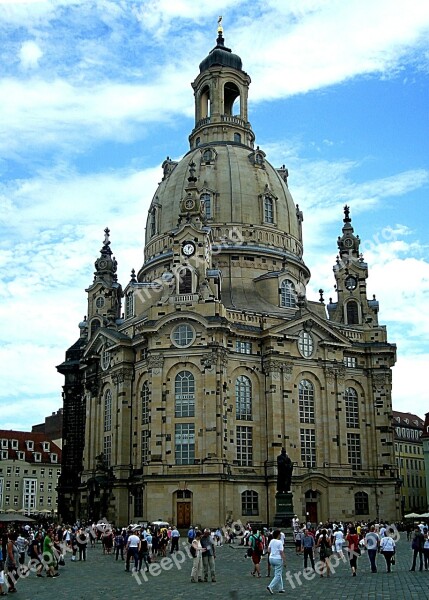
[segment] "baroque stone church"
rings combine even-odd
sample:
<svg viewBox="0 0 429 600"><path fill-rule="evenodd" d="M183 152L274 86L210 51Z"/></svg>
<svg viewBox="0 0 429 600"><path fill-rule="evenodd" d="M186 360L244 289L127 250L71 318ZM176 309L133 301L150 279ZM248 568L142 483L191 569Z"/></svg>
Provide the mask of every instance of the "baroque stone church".
<svg viewBox="0 0 429 600"><path fill-rule="evenodd" d="M197 524L216 526L234 520L273 523L276 507L276 458L283 447L294 464L292 483L294 511L299 517L315 522L331 519L397 519L400 510L391 421L391 369L396 359L396 346L387 341L386 327L378 324L378 300L367 298L368 267L359 251L360 241L353 228L348 206L339 217L338 250L332 245L336 294L335 301L310 300L305 293L311 274L303 259L302 214L289 192L287 168L274 168L256 143L248 115L249 75L243 70L241 58L226 47L220 26L216 45L201 63L194 83L195 125L189 137L190 151L178 162L167 158L162 165L163 176L148 211L143 264L124 288L119 283L108 228L95 267L94 279L87 289L88 314L80 326L80 338L66 353L66 360L56 368L65 375L63 464L59 488L59 512L65 520L106 518L117 524L163 519L182 527Z"/></svg>

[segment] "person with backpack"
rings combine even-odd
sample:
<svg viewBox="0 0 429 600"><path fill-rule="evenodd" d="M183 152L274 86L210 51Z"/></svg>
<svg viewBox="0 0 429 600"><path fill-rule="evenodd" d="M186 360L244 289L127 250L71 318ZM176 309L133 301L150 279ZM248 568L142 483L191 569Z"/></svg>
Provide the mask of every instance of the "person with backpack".
<svg viewBox="0 0 429 600"><path fill-rule="evenodd" d="M264 541L263 537L258 529L254 526L252 533L249 538L249 543L252 550L251 556L253 565L253 570L251 571L251 575L254 576L256 575L259 579L261 577L260 568L260 564L264 549Z"/></svg>
<svg viewBox="0 0 429 600"><path fill-rule="evenodd" d="M190 548L190 552L193 559L193 563L191 573L191 582L194 583L203 581L203 572L202 553L207 549L202 547L201 542L201 531L195 531L195 536L191 543Z"/></svg>

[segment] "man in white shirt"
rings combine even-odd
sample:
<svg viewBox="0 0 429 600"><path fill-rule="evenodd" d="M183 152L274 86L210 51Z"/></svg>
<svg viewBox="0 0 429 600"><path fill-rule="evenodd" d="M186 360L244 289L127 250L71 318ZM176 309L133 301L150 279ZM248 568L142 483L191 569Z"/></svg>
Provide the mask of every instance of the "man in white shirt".
<svg viewBox="0 0 429 600"><path fill-rule="evenodd" d="M170 535L171 543L171 548L170 552L172 555L174 551L178 551L179 549L179 540L180 534L176 527L174 526L171 532L171 537Z"/></svg>
<svg viewBox="0 0 429 600"><path fill-rule="evenodd" d="M126 562L126 571L129 571L131 557L134 559L134 570L137 571L138 569L139 554L140 546L140 538L135 533L131 533L128 537L126 548L127 555Z"/></svg>

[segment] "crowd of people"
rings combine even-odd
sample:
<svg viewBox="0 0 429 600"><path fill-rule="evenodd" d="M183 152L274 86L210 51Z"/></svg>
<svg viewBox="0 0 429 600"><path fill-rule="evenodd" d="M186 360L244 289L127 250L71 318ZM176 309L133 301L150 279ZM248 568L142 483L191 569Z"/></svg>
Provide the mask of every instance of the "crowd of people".
<svg viewBox="0 0 429 600"><path fill-rule="evenodd" d="M38 577L54 578L59 576L61 566L65 564L66 555L72 561L87 561L87 546L94 547L97 543L101 544L103 555L111 555L115 561L124 561L124 571L135 573L150 570L150 565L181 550L187 552L192 561L190 576L191 583L206 582L216 582L216 570L215 563L217 546L233 543L237 537L240 544L246 547L246 557L251 559L251 577L262 578L261 563L263 555L268 556L266 577L273 577L266 588L271 595L276 591L284 593L283 573L286 562L285 546L286 538L283 530L276 528L258 528L247 524L244 529L238 531L230 527L212 529L190 526L179 548L180 532L175 526L131 526L124 528L112 528L105 522L82 527L79 523L72 527L51 525L32 529L29 525L3 532L0 553L0 595L17 592L16 585L20 577L33 572ZM293 541L296 555L302 555L304 571L313 571L321 577L331 577L333 570L331 565L338 565L340 561L348 562L352 576L356 577L360 556L366 553L371 572L376 574L378 554L383 555L386 571L391 574L396 556L397 527L378 523L320 523L316 528L310 523L300 523L298 517L292 520ZM410 571L429 569L429 532L427 526L422 523L415 526L413 531L406 534L412 548L412 561Z"/></svg>

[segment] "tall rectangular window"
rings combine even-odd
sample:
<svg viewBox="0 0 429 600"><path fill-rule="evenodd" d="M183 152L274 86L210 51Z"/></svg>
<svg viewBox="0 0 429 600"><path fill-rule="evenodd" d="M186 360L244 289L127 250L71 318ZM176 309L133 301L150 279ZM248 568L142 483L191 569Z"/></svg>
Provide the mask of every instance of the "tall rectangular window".
<svg viewBox="0 0 429 600"><path fill-rule="evenodd" d="M195 380L193 374L188 371L180 371L175 378L175 417L193 417L195 414Z"/></svg>
<svg viewBox="0 0 429 600"><path fill-rule="evenodd" d="M141 435L141 458L142 464L144 464L148 462L149 454L149 430L142 430Z"/></svg>
<svg viewBox="0 0 429 600"><path fill-rule="evenodd" d="M112 426L112 394L110 390L107 390L105 395L104 408L104 431L106 432L111 430Z"/></svg>
<svg viewBox="0 0 429 600"><path fill-rule="evenodd" d="M359 471L362 467L361 455L361 451L360 434L354 433L347 433L348 461L352 468Z"/></svg>
<svg viewBox="0 0 429 600"><path fill-rule="evenodd" d="M316 449L315 434L315 430L311 429L300 429L301 455L301 460L304 467L308 468L312 468L316 467Z"/></svg>
<svg viewBox="0 0 429 600"><path fill-rule="evenodd" d="M346 387L344 394L346 414L346 426L350 428L359 428L359 416L358 395L356 390L351 387Z"/></svg>
<svg viewBox="0 0 429 600"><path fill-rule="evenodd" d="M195 425L192 423L175 424L175 461L177 465L194 464L195 456Z"/></svg>
<svg viewBox="0 0 429 600"><path fill-rule="evenodd" d="M315 423L315 413L314 390L314 385L309 381L304 379L299 382L299 410L300 422L305 423Z"/></svg>
<svg viewBox="0 0 429 600"><path fill-rule="evenodd" d="M112 438L110 434L104 436L103 445L103 451L104 459L106 467L110 467L111 465L112 443Z"/></svg>
<svg viewBox="0 0 429 600"><path fill-rule="evenodd" d="M36 508L36 503L37 479L24 479L23 494L23 508L27 510Z"/></svg>
<svg viewBox="0 0 429 600"><path fill-rule="evenodd" d="M239 466L252 466L253 462L253 449L252 428L245 426L237 426L236 431L236 450L237 462Z"/></svg>

